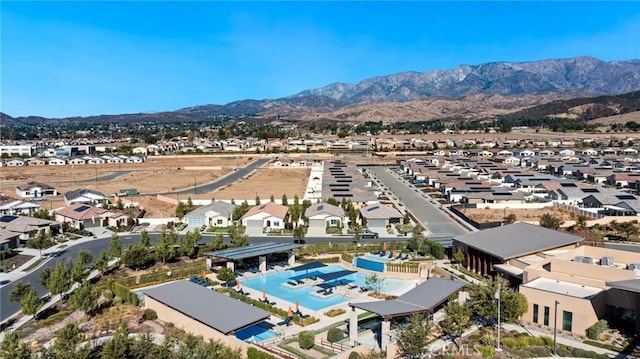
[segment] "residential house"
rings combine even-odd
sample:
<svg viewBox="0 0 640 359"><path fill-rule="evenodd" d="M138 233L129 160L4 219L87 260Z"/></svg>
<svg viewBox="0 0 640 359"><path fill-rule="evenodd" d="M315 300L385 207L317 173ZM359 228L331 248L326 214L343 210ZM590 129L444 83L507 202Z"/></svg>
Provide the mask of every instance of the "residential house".
<svg viewBox="0 0 640 359"><path fill-rule="evenodd" d="M308 220L308 231L315 233L326 233L326 228L330 227L337 228L342 228L346 227L345 211L340 207L324 202L321 203L314 204L307 208L304 215Z"/></svg>
<svg viewBox="0 0 640 359"><path fill-rule="evenodd" d="M232 215L236 206L223 201L214 201L213 203L199 207L185 215L185 223L191 226L201 226L224 227L229 227L232 223Z"/></svg>
<svg viewBox="0 0 640 359"><path fill-rule="evenodd" d="M35 198L47 196L57 196L58 194L57 190L53 187L47 184L39 182L32 181L27 183L16 186L16 193L19 197L24 198Z"/></svg>
<svg viewBox="0 0 640 359"><path fill-rule="evenodd" d="M6 196L0 194L0 214L21 215L27 215L32 213L40 209L40 205L36 203L30 202L26 202L21 200Z"/></svg>
<svg viewBox="0 0 640 359"><path fill-rule="evenodd" d="M27 216L3 215L0 218L0 230L3 232L8 231L17 234L20 241L24 243L29 239L41 232L50 235L54 235L60 232L61 228L60 223L54 221L32 217Z"/></svg>
<svg viewBox="0 0 640 359"><path fill-rule="evenodd" d="M104 201L108 201L108 197L102 193L94 190L86 189L78 189L65 193L65 201L68 206L73 204L80 203L94 205L100 204Z"/></svg>
<svg viewBox="0 0 640 359"><path fill-rule="evenodd" d="M284 229L288 217L289 207L271 202L267 202L267 203L255 206L249 209L245 215L241 219L242 225L246 227L248 232L256 233L258 229L260 234L265 227L268 230L274 229L277 230Z"/></svg>
<svg viewBox="0 0 640 359"><path fill-rule="evenodd" d="M390 206L379 203L374 203L359 209L362 224L370 228L377 228L384 229L388 226L394 223L400 223L404 216L396 209Z"/></svg>
<svg viewBox="0 0 640 359"><path fill-rule="evenodd" d="M127 218L124 214L104 209L100 207L92 206L81 203L75 203L55 211L56 221L80 230L91 228L104 227L110 226L115 227L120 227L127 224Z"/></svg>
<svg viewBox="0 0 640 359"><path fill-rule="evenodd" d="M64 159L56 158L52 158L48 160L47 163L49 165L55 166L56 165L66 165L66 161Z"/></svg>

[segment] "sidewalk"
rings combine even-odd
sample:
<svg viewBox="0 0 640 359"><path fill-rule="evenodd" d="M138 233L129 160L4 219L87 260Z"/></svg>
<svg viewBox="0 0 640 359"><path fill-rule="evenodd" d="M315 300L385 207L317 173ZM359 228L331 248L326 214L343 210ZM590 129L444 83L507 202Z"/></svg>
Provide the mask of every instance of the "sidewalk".
<svg viewBox="0 0 640 359"><path fill-rule="evenodd" d="M97 232L100 234L97 238L91 237L84 237L74 240L69 240L66 242L57 244L42 251L42 258L40 255L40 251L32 248L19 248L20 253L25 255L34 256L30 260L10 272L4 273L0 273L0 282L9 281L2 285L0 285L0 288L18 280L27 275L32 271L43 265L53 258L62 251L75 246L98 239L111 237L112 232L108 230L104 230ZM40 264L32 268L28 271L24 271L42 259Z"/></svg>

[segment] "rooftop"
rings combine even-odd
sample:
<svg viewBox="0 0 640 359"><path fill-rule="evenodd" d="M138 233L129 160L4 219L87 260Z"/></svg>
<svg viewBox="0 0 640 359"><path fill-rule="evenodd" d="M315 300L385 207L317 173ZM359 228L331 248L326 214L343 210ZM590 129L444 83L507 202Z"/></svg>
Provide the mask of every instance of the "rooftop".
<svg viewBox="0 0 640 359"><path fill-rule="evenodd" d="M261 309L232 298L194 283L184 280L180 280L171 283L145 290L145 295L183 314L224 334L228 334L260 322L269 318L271 314Z"/></svg>
<svg viewBox="0 0 640 359"><path fill-rule="evenodd" d="M578 298L589 299L593 297L605 289L578 284L541 277L522 285L525 287L536 289L558 294L565 295Z"/></svg>
<svg viewBox="0 0 640 359"><path fill-rule="evenodd" d="M561 232L535 225L522 222L512 224L454 237L454 242L458 242L504 260L536 253L553 249L581 242L585 239L581 237Z"/></svg>
<svg viewBox="0 0 640 359"><path fill-rule="evenodd" d="M268 242L266 243L256 244L243 247L233 248L209 252L206 253L207 256L212 256L235 260L260 256L279 252L283 252L302 247L302 245L289 243L280 243Z"/></svg>

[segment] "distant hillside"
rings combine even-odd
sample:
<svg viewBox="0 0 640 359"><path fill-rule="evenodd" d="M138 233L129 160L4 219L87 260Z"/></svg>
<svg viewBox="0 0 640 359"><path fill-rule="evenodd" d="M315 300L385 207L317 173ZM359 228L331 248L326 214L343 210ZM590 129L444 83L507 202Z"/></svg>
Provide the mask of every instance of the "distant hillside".
<svg viewBox="0 0 640 359"><path fill-rule="evenodd" d="M580 121L588 121L593 119L623 114L640 111L640 91L636 91L625 94L612 96L602 96L561 100L553 101L504 115L503 118L517 120L521 119L544 118L565 118Z"/></svg>
<svg viewBox="0 0 640 359"><path fill-rule="evenodd" d="M616 104L581 102L572 102L570 107L558 104L524 111L527 107L540 105L546 102L573 97L590 97L600 95L616 95L640 90L640 60L617 61L605 62L592 57L566 58L517 63L497 62L475 65L462 65L450 70L439 70L423 72L407 72L370 78L354 84L336 83L317 89L309 89L288 97L275 99L234 101L225 105L212 104L188 107L176 111L150 114L130 114L50 119L35 117L14 118L3 114L0 125L7 126L44 123L51 121L58 123L110 123L157 122L190 122L223 118L262 117L290 119L341 121L397 121L439 119L445 118L462 119L493 118L517 112L516 116L564 116L568 118L585 119L630 111L635 105L634 99L620 98Z"/></svg>

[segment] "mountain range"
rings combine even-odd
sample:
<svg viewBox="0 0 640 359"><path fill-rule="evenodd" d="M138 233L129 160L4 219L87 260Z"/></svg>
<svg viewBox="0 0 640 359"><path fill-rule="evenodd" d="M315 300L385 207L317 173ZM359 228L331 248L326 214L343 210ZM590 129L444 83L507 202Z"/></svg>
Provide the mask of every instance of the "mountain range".
<svg viewBox="0 0 640 359"><path fill-rule="evenodd" d="M578 57L527 62L495 62L476 65L462 65L450 70L441 70L422 72L405 72L366 79L356 84L334 83L324 87L306 90L284 98L259 100L241 100L222 105L209 104L190 107L171 112L144 114L110 115L56 119L68 122L146 122L150 121L167 122L200 120L217 116L244 117L248 116L275 117L310 121L321 120L355 121L386 121L448 119L492 118L557 100L566 100L572 98L622 94L640 90L640 60L614 61L607 62L591 57ZM2 114L2 125L46 122L51 119L36 117L13 118Z"/></svg>

